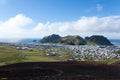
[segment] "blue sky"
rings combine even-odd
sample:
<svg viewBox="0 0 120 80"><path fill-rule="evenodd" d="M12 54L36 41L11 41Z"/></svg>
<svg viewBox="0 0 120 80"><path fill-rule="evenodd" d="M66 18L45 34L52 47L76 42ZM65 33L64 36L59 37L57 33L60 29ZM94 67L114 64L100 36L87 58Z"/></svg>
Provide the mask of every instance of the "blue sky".
<svg viewBox="0 0 120 80"><path fill-rule="evenodd" d="M40 38L47 35L52 34L59 34L63 36L68 35L79 35L83 37L97 34L98 35L103 35L109 38L119 38L120 36L120 30L119 32L120 26L119 27L120 23L120 0L0 0L0 38Z"/></svg>
<svg viewBox="0 0 120 80"><path fill-rule="evenodd" d="M0 13L0 17L2 17L1 21L3 18L4 20L9 18L10 17L14 16L20 13L21 13L29 17L30 17L38 22L41 21L41 22L52 21L71 21L79 19L82 16L102 16L119 15L120 13L120 0L0 0L0 8L1 12ZM97 4L99 4L104 8L100 11L99 12L96 8Z"/></svg>

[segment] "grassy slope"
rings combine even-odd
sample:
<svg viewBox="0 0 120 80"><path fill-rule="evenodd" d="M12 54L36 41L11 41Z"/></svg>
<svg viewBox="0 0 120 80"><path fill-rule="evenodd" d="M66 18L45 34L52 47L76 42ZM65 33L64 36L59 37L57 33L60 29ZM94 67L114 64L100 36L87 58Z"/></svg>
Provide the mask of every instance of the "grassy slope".
<svg viewBox="0 0 120 80"><path fill-rule="evenodd" d="M0 65L7 64L11 63L18 62L22 61L22 59L18 51L12 48L13 47L0 46Z"/></svg>
<svg viewBox="0 0 120 80"><path fill-rule="evenodd" d="M11 47L1 46L0 47L0 65L4 65L9 64L23 62L30 62L34 61L32 62L37 61L58 61L58 60L53 58L42 55L45 53L43 51L35 50L31 51L27 50L19 50L19 51ZM21 53L24 53L25 55L24 59L23 57L22 59Z"/></svg>
<svg viewBox="0 0 120 80"><path fill-rule="evenodd" d="M87 45L99 45L93 42L87 41Z"/></svg>
<svg viewBox="0 0 120 80"><path fill-rule="evenodd" d="M35 50L35 48L33 51L25 50L20 51L24 53L25 53L25 59L22 61L26 62L39 61L58 61L58 60L44 55L44 51L39 50Z"/></svg>

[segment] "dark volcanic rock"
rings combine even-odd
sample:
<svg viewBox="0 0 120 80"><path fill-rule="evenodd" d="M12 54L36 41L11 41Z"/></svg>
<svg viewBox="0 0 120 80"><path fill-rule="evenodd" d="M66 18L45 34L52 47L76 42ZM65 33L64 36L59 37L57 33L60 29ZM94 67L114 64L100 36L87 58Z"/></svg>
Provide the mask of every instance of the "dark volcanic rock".
<svg viewBox="0 0 120 80"><path fill-rule="evenodd" d="M119 80L120 78L120 65L118 64L113 64L109 65L93 62L30 62L28 63L19 63L11 65L3 66L0 67L0 80Z"/></svg>

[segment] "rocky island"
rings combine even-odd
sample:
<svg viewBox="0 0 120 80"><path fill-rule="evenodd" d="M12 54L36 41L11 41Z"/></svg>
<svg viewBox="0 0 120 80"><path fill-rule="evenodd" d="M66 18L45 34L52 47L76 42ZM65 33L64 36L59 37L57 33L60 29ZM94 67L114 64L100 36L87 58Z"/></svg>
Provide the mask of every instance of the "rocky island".
<svg viewBox="0 0 120 80"><path fill-rule="evenodd" d="M106 37L99 35L94 35L89 37L85 37L85 39L81 37L78 35L70 35L63 37L60 36L56 34L52 34L52 35L47 36L40 40L41 43L58 43L68 45L113 45Z"/></svg>

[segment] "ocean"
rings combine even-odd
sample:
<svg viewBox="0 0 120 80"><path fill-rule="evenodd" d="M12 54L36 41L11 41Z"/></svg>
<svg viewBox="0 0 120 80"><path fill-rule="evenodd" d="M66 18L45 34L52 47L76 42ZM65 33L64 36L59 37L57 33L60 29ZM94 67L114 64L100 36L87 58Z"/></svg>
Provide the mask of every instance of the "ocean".
<svg viewBox="0 0 120 80"><path fill-rule="evenodd" d="M111 43L115 45L120 47L120 39L110 39Z"/></svg>
<svg viewBox="0 0 120 80"><path fill-rule="evenodd" d="M29 38L25 39L0 39L0 42L11 43L17 43L30 44L36 44L40 43L40 39L32 38Z"/></svg>
<svg viewBox="0 0 120 80"><path fill-rule="evenodd" d="M25 44L32 44L30 43L35 44L39 44L40 43L40 39L32 39L34 38L30 39L31 38L27 39L0 39L0 42L15 43L25 43L23 44L27 43ZM111 43L115 45L120 47L120 39L109 39Z"/></svg>

